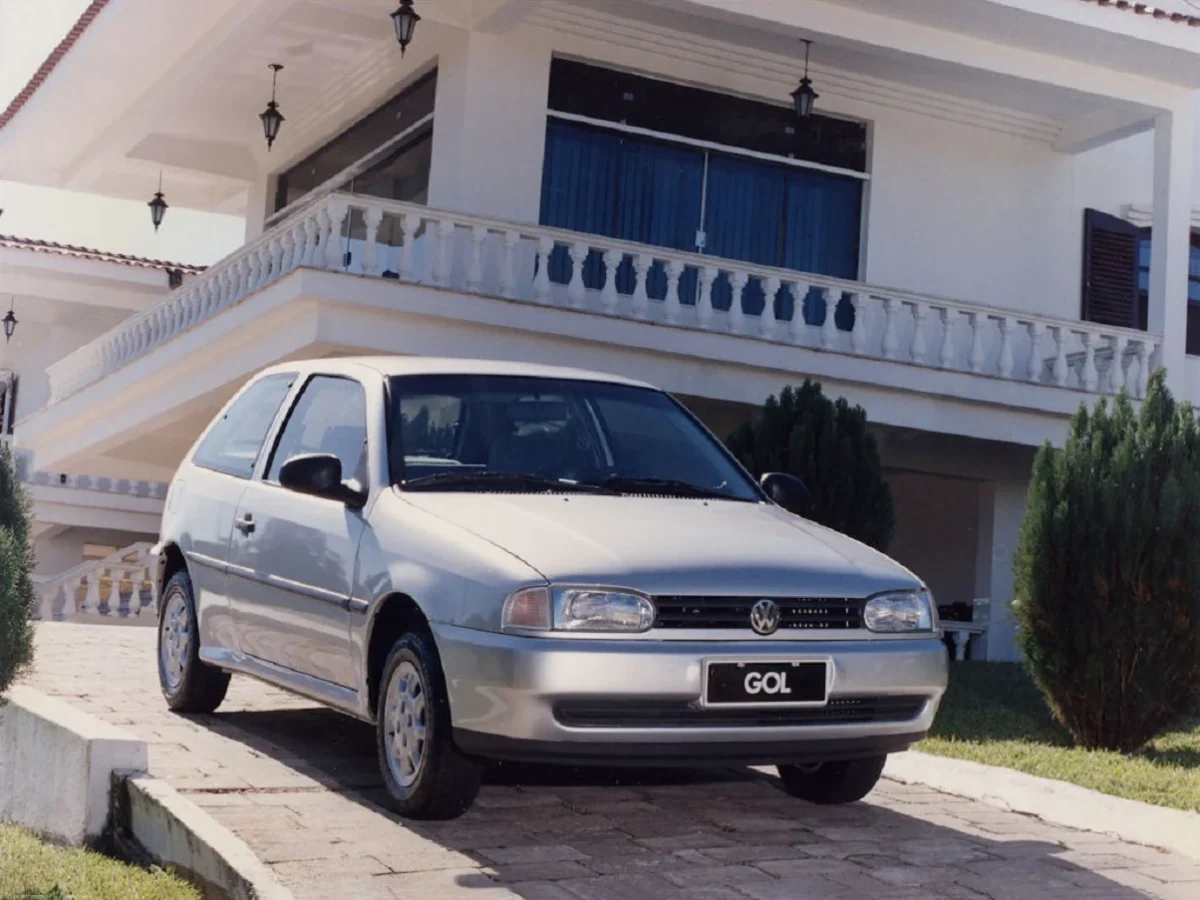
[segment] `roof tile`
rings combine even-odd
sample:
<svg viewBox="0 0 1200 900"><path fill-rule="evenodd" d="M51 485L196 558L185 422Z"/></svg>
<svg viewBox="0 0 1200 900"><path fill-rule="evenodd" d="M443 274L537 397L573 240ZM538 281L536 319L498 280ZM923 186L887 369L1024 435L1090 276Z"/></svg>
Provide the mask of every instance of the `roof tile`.
<svg viewBox="0 0 1200 900"><path fill-rule="evenodd" d="M8 248L30 250L34 252L50 253L141 268L163 269L167 271L178 270L184 274L196 274L203 271L205 267L153 259L104 251L72 245L0 234L0 248Z"/></svg>
<svg viewBox="0 0 1200 900"><path fill-rule="evenodd" d="M1082 0L1082 2L1093 3L1103 7L1107 7L1164 20L1168 20L1173 23L1184 24L1194 27L1200 27L1200 17L1166 9L1145 3L1135 2L1128 0Z"/></svg>
<svg viewBox="0 0 1200 900"><path fill-rule="evenodd" d="M17 114L46 80L107 4L110 0L92 0L67 34L35 72L25 86L13 99L5 110L0 113L0 129L4 128Z"/></svg>

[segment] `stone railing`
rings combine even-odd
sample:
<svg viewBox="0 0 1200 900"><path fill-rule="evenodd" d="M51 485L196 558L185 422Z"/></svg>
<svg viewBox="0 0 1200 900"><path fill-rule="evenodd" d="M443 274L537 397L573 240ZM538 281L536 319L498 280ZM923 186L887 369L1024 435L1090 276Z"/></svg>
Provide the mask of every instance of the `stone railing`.
<svg viewBox="0 0 1200 900"><path fill-rule="evenodd" d="M35 618L44 621L62 621L100 619L150 625L156 624L157 602L150 564L150 543L138 543L127 547L103 559L83 563L56 576L34 580L38 601Z"/></svg>
<svg viewBox="0 0 1200 900"><path fill-rule="evenodd" d="M532 225L522 225L361 196L334 194L281 223L184 286L49 368L52 403L133 361L299 267L315 267L543 305L589 311L622 318L1002 379L1101 394L1127 389L1136 397L1143 396L1161 338L1154 334L977 305L939 297Z"/></svg>

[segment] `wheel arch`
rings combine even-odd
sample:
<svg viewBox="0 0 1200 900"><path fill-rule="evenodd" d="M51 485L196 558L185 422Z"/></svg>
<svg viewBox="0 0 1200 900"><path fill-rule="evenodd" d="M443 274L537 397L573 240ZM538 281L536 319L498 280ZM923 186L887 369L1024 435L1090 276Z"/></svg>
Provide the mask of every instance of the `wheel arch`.
<svg viewBox="0 0 1200 900"><path fill-rule="evenodd" d="M377 708L383 670L393 644L402 634L417 630L431 633L428 616L417 601L412 596L395 590L379 599L372 607L372 612L367 628L365 645L366 683L368 694L368 709L373 717Z"/></svg>
<svg viewBox="0 0 1200 900"><path fill-rule="evenodd" d="M163 606L162 599L166 586L172 577L179 571L188 571L187 561L182 548L174 541L161 543L157 549L157 567L154 577L155 590L160 614Z"/></svg>

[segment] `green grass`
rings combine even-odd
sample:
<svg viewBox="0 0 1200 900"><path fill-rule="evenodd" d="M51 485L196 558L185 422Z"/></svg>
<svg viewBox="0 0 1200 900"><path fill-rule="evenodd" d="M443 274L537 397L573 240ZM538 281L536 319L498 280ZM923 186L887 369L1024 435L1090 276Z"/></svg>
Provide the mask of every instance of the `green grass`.
<svg viewBox="0 0 1200 900"><path fill-rule="evenodd" d="M59 848L43 842L28 832L12 826L0 825L0 900L199 900L200 894L191 886L161 871L149 872L89 851Z"/></svg>
<svg viewBox="0 0 1200 900"><path fill-rule="evenodd" d="M1054 721L1043 698L1019 664L963 663L952 665L950 686L930 737L916 748L924 752L1010 768L1030 774L1065 781L1116 796L1185 810L1200 811L1200 716L1184 723L1179 730L1160 736L1135 755L1103 751L1089 751L1071 746L1069 734Z"/></svg>

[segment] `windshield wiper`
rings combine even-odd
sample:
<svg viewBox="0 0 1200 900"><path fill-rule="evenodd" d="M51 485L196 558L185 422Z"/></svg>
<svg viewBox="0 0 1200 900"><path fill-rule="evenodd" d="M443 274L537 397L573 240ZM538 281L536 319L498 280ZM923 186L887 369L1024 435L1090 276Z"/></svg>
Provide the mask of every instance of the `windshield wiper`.
<svg viewBox="0 0 1200 900"><path fill-rule="evenodd" d="M479 471L456 472L452 471L433 474L404 482L402 486L405 490L422 490L443 488L456 489L488 488L536 492L573 492L615 494L619 492L604 485L526 474L515 474Z"/></svg>
<svg viewBox="0 0 1200 900"><path fill-rule="evenodd" d="M705 487L678 480L647 477L612 476L604 479L597 483L599 487L628 494L665 494L686 497L734 500L741 499L715 488Z"/></svg>

